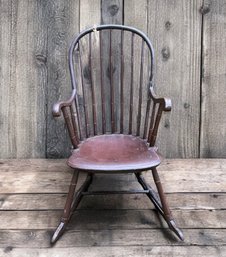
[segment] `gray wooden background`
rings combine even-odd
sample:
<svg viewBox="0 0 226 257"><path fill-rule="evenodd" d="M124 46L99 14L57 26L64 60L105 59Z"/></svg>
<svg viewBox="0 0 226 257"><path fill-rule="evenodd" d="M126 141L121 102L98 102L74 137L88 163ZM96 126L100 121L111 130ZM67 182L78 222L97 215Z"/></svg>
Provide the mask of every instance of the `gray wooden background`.
<svg viewBox="0 0 226 257"><path fill-rule="evenodd" d="M116 23L129 25L139 28L148 34L152 41L156 52L156 82L158 95L172 97L173 107L171 114L164 115L159 135L158 145L162 153L167 157L189 158L194 157L226 157L226 8L226 0L106 0L0 0L0 158L61 157L67 156L69 152L69 144L66 130L62 119L56 120L51 117L51 110L54 102L69 96L71 87L67 63L67 52L72 36L81 30L96 24Z"/></svg>

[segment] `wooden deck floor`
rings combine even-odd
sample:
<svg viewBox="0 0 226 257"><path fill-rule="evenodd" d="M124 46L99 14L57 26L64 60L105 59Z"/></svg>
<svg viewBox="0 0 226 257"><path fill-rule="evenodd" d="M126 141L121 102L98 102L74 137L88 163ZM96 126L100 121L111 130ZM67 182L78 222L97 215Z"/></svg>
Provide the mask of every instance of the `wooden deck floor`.
<svg viewBox="0 0 226 257"><path fill-rule="evenodd" d="M65 256L70 257L74 256L85 257L96 256L100 257L155 256L226 256L226 160L200 160L166 160L159 169L170 206L178 226L184 231L185 242L178 241L168 229L164 222L155 212L153 206L146 196L142 195L86 196L82 201L78 210L74 213L72 222L63 236L52 249L49 243L51 233L57 225L64 205L65 197L72 172L65 164L65 160L1 160L0 167L0 256L21 257L35 256L50 257ZM100 189L119 188L126 189L139 186L131 175L120 175L112 184L112 176L99 175L94 179L93 187ZM145 173L147 180L152 181L151 173ZM80 180L85 179L82 175Z"/></svg>

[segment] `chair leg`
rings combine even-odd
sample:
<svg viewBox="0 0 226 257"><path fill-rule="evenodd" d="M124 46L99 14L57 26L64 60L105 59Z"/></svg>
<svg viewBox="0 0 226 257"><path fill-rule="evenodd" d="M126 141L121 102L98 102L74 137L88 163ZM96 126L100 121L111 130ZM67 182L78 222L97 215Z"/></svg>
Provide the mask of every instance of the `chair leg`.
<svg viewBox="0 0 226 257"><path fill-rule="evenodd" d="M73 174L69 188L69 190L66 201L62 217L60 223L56 229L51 239L51 244L54 244L59 238L63 233L67 224L68 223L71 216L71 209L75 191L78 179L79 173L79 172L75 170Z"/></svg>
<svg viewBox="0 0 226 257"><path fill-rule="evenodd" d="M183 242L184 238L183 234L179 228L178 229L174 220L171 212L168 205L163 189L158 173L156 168L153 168L152 171L153 176L158 192L162 205L163 210L165 218L168 224L170 229L171 229Z"/></svg>
<svg viewBox="0 0 226 257"><path fill-rule="evenodd" d="M152 189L150 185L148 185L140 173L136 174L138 181L142 186L144 189L149 190L149 194L148 192L147 195L153 203L157 210L163 217L166 221L170 229L178 236L180 240L184 241L184 237L183 234L179 228L178 229L172 215L167 202L166 199L161 182L156 168L153 168L152 171L153 176L156 187L158 191L158 194Z"/></svg>
<svg viewBox="0 0 226 257"><path fill-rule="evenodd" d="M88 174L86 179L85 181L75 194L75 191L78 179L79 173L78 171L74 171L74 172L69 189L69 190L67 198L62 217L60 223L56 229L51 239L51 244L54 244L62 235L72 215L74 210L76 209L80 202L83 196L83 192L87 191L92 181L93 177L94 176L90 173Z"/></svg>

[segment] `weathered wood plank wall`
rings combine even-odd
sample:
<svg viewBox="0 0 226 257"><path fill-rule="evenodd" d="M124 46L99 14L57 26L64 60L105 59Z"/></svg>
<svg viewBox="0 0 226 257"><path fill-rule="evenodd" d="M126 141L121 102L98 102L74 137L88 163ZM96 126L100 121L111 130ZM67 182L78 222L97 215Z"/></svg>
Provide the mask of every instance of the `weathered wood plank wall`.
<svg viewBox="0 0 226 257"><path fill-rule="evenodd" d="M201 136L200 140L201 156L222 157L226 157L226 60L225 56L226 46L226 3L224 0L216 1L204 0L203 17L203 38L202 45L203 49L202 54L202 90L201 113Z"/></svg>
<svg viewBox="0 0 226 257"><path fill-rule="evenodd" d="M69 154L70 146L65 126L62 119L54 120L51 115L51 109L54 102L68 96L70 92L70 81L67 63L67 52L72 36L81 30L95 24L112 23L125 24L139 28L149 35L153 43L156 53L155 77L156 89L159 95L171 97L174 105L171 114L165 114L161 127L158 142L161 152L167 157L180 157L184 158L199 157L226 157L226 117L225 113L226 101L225 75L226 61L224 57L226 32L226 6L223 0L214 1L206 0L195 0L189 1L183 0L163 1L149 0L80 0L48 1L40 0L32 1L0 0L0 154L0 158L55 157L64 157Z"/></svg>

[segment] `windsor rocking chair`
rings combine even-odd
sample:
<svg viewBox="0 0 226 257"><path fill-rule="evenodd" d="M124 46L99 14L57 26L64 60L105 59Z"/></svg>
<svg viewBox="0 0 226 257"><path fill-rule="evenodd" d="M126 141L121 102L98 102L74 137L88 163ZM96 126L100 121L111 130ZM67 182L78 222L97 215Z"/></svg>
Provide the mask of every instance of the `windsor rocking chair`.
<svg viewBox="0 0 226 257"><path fill-rule="evenodd" d="M84 195L110 193L143 193L148 196L158 211L166 221L170 229L183 241L183 235L175 223L167 203L156 167L160 164L161 158L155 145L160 119L163 112L171 110L171 103L170 99L155 97L153 86L153 74L154 52L151 42L143 32L131 27L120 25L99 25L81 32L73 41L69 50L69 67L72 85L72 93L69 100L56 103L53 108L53 115L56 117L60 116L62 111L74 150L68 160L68 164L74 171L62 217L60 223L52 237L51 243L55 243L63 233L74 211ZM88 190L94 174L99 172L108 173L133 173L144 190L136 190L115 192L109 191L102 191L92 192ZM158 193L153 190L146 182L141 173L146 170L151 170ZM75 192L79 171L87 171L87 177L83 185Z"/></svg>

